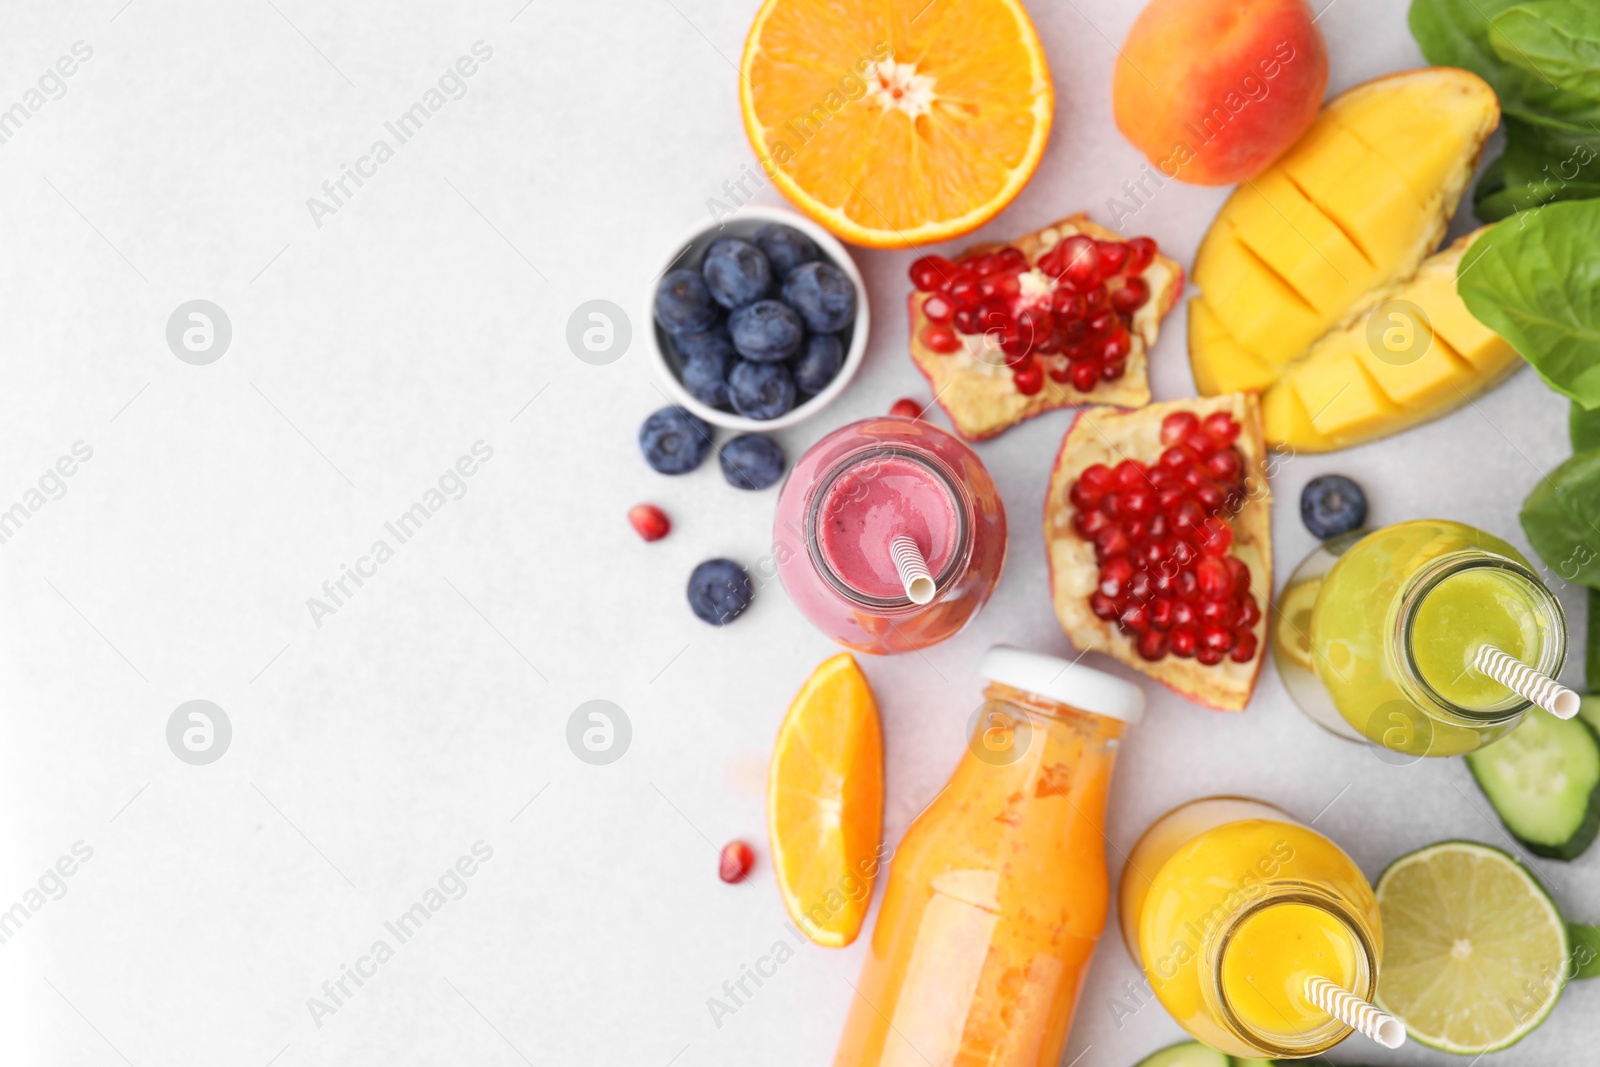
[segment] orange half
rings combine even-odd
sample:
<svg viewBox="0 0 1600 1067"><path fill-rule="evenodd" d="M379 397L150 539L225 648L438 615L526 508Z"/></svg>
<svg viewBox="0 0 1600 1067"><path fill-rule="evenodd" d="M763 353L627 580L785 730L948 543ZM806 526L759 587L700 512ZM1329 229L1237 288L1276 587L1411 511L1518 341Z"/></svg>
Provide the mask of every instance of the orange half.
<svg viewBox="0 0 1600 1067"><path fill-rule="evenodd" d="M769 774L768 803L769 843L773 866L786 908L794 922L813 942L829 947L843 947L856 939L868 908L879 861L883 803L883 765L881 733L875 697L851 654L844 653L824 661L810 676L789 708L775 743Z"/></svg>
<svg viewBox="0 0 1600 1067"><path fill-rule="evenodd" d="M1054 95L1046 58L1032 23L1018 0L766 0L752 26L741 62L741 103L746 130L764 171L797 207L845 240L872 247L902 248L955 238L986 223L1015 197L1039 164L1052 122Z"/></svg>

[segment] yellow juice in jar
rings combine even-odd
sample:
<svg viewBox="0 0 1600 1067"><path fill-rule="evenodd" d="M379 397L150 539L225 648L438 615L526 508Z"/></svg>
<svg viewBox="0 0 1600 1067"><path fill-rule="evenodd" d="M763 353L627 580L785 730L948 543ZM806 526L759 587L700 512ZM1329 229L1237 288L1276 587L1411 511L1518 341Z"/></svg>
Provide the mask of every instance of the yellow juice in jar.
<svg viewBox="0 0 1600 1067"><path fill-rule="evenodd" d="M1124 937L1161 1003L1194 1037L1232 1056L1256 1058L1314 1055L1343 1039L1350 1029L1306 999L1305 981L1315 974L1369 1000L1375 991L1381 936L1375 898L1361 871L1334 843L1272 806L1243 798L1207 798L1181 807L1154 824L1131 853L1119 893Z"/></svg>

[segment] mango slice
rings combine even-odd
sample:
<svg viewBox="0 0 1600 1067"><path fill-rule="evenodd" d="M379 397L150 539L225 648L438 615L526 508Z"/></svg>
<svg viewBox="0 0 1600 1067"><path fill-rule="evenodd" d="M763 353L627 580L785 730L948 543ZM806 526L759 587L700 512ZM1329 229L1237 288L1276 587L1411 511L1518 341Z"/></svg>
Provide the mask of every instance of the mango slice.
<svg viewBox="0 0 1600 1067"><path fill-rule="evenodd" d="M1269 169L1241 185L1227 202L1197 253L1193 278L1202 293L1190 302L1190 356L1197 387L1205 397L1240 390L1261 390L1267 440L1272 447L1323 452L1371 440L1436 417L1495 384L1516 365L1516 353L1472 318L1455 292L1454 269L1471 238L1431 259L1500 113L1491 87L1469 71L1433 67L1380 78L1332 99L1300 141Z"/></svg>

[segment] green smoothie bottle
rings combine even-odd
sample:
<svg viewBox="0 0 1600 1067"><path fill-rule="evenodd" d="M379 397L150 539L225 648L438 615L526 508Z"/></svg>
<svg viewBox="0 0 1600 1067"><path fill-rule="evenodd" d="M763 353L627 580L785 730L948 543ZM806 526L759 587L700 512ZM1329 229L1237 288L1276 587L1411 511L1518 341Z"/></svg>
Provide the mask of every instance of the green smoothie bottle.
<svg viewBox="0 0 1600 1067"><path fill-rule="evenodd" d="M1310 718L1341 736L1380 745L1408 757L1458 755L1480 748L1514 729L1531 703L1472 665L1480 647L1491 645L1547 676L1557 676L1566 656L1567 631L1562 607L1513 545L1470 526L1445 520L1415 520L1371 532L1359 531L1327 542L1298 567L1281 597L1273 644L1278 668L1293 699Z"/></svg>

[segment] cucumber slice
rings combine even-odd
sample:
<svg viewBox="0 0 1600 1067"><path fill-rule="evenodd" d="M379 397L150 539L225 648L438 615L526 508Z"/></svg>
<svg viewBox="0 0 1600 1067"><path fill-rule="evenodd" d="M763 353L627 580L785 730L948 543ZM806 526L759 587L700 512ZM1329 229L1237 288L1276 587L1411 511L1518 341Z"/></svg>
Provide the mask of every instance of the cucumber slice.
<svg viewBox="0 0 1600 1067"><path fill-rule="evenodd" d="M1165 1048L1145 1058L1135 1067L1231 1067L1230 1057L1198 1042L1186 1042Z"/></svg>
<svg viewBox="0 0 1600 1067"><path fill-rule="evenodd" d="M1533 853L1551 859L1570 860L1583 853L1600 831L1600 735L1583 719L1562 720L1535 708L1509 736L1465 757L1477 782L1509 831Z"/></svg>
<svg viewBox="0 0 1600 1067"><path fill-rule="evenodd" d="M1567 923L1574 964L1573 978L1584 979L1600 977L1600 926L1571 923Z"/></svg>

